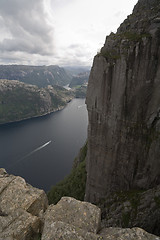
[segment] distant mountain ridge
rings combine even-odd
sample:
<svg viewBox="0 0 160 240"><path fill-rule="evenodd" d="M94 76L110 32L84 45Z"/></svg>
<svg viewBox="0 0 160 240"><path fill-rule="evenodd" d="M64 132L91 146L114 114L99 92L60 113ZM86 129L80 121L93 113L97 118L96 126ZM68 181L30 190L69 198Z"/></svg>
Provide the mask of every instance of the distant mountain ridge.
<svg viewBox="0 0 160 240"><path fill-rule="evenodd" d="M56 85L63 86L69 84L71 80L71 76L65 71L65 69L56 65L44 66L36 66L18 65L0 65L0 79L17 80L24 83L36 85L39 87L45 87L49 85Z"/></svg>
<svg viewBox="0 0 160 240"><path fill-rule="evenodd" d="M70 83L69 87L72 87L70 88L74 87L87 84L88 82L90 71L86 71L86 72L79 73L78 75L73 76L73 77Z"/></svg>
<svg viewBox="0 0 160 240"><path fill-rule="evenodd" d="M65 66L63 67L67 73L68 74L72 77L79 74L86 72L91 70L91 67L89 66Z"/></svg>

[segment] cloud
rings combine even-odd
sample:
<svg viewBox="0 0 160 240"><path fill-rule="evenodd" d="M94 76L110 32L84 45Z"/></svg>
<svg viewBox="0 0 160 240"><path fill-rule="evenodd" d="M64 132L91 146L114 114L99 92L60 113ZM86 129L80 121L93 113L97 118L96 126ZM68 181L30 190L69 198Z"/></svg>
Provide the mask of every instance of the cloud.
<svg viewBox="0 0 160 240"><path fill-rule="evenodd" d="M115 31L119 25L131 11L136 0L124 0L117 2L117 0L110 1L102 0L100 5L99 0L19 0L0 0L0 27L1 31L0 38L0 64L12 64L49 65L53 64L60 65L88 65L92 64L93 58L97 53L97 52L103 45L106 37L111 31Z"/></svg>
<svg viewBox="0 0 160 240"><path fill-rule="evenodd" d="M0 0L0 26L2 30L2 34L0 40L0 52L8 52L8 54L11 52L20 52L32 54L49 55L53 54L54 47L53 46L53 26L49 25L47 18L47 14L45 11L43 0Z"/></svg>

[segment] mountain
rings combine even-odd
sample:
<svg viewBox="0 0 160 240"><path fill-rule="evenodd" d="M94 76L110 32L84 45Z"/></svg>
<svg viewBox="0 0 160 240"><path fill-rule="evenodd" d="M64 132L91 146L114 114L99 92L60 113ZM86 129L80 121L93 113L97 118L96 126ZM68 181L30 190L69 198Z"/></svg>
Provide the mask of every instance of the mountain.
<svg viewBox="0 0 160 240"><path fill-rule="evenodd" d="M47 66L37 66L17 65L0 65L0 79L17 80L29 84L37 85L39 87L45 87L48 85L58 85L63 86L69 84L71 80L71 76L68 75L64 69L60 67L55 65Z"/></svg>
<svg viewBox="0 0 160 240"><path fill-rule="evenodd" d="M39 116L62 109L73 97L73 93L59 86L52 86L50 85L45 88L40 88L36 86L23 83L16 80L0 80L0 124L8 122L16 121L28 118Z"/></svg>
<svg viewBox="0 0 160 240"><path fill-rule="evenodd" d="M75 75L77 75L81 73L83 73L89 71L90 71L91 67L89 66L64 66L64 68L68 75L70 75L72 77Z"/></svg>
<svg viewBox="0 0 160 240"><path fill-rule="evenodd" d="M78 75L73 76L71 81L69 85L70 89L71 88L83 85L87 85L89 77L90 71L86 71L86 72L79 73Z"/></svg>

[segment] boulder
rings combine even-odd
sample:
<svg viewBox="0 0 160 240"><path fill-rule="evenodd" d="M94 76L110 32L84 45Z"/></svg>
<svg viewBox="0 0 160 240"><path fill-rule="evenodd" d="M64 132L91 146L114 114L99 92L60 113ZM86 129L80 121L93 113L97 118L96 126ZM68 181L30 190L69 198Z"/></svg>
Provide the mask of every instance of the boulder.
<svg viewBox="0 0 160 240"><path fill-rule="evenodd" d="M1 169L0 174L0 210L8 214L18 208L22 208L33 215L39 216L37 215L42 211L40 210L45 210L48 206L48 202L47 197L44 191L33 187L30 185L26 183L24 179L18 176L8 175L5 170Z"/></svg>
<svg viewBox="0 0 160 240"><path fill-rule="evenodd" d="M82 202L70 197L62 197L60 201L55 205L50 205L45 214L45 226L54 222L60 221L74 226L89 232L97 233L100 227L101 216L101 212L99 208L96 206L90 203L84 202Z"/></svg>
<svg viewBox="0 0 160 240"><path fill-rule="evenodd" d="M47 199L45 193L41 190L35 188L26 183L23 178L10 175L4 169L0 169L0 240L78 240L160 240L160 238L150 234L139 228L128 229L114 228L101 228L101 210L96 206L90 203L79 201L70 197L64 197L55 205L51 205L48 207ZM159 199L156 193L155 194L156 203L159 204ZM142 196L145 202L146 195ZM130 205L125 203L125 208ZM41 234L43 238L40 238Z"/></svg>
<svg viewBox="0 0 160 240"><path fill-rule="evenodd" d="M105 228L107 229L103 229L100 233L101 239L106 240L160 240L160 238L148 233L142 229L138 228L134 228L130 229L128 228L124 229L120 228Z"/></svg>
<svg viewBox="0 0 160 240"><path fill-rule="evenodd" d="M11 240L29 240L34 239L39 235L43 223L41 217L43 213L48 207L48 202L47 197L43 190L37 189L26 183L24 179L18 176L9 175L5 170L1 168L0 171L0 239Z"/></svg>
<svg viewBox="0 0 160 240"><path fill-rule="evenodd" d="M22 209L18 209L7 215L0 216L0 240L29 240L34 239L34 237L38 236L38 234L40 230L40 220L39 218L28 213Z"/></svg>
<svg viewBox="0 0 160 240"><path fill-rule="evenodd" d="M148 233L140 228L135 228L131 229L127 228L121 229L123 228L106 228L100 229L100 209L92 204L85 202L81 202L69 197L64 197L55 205L50 205L45 214L45 221L44 228L42 236L42 240L102 240L160 240L160 238Z"/></svg>
<svg viewBox="0 0 160 240"><path fill-rule="evenodd" d="M136 227L140 227L147 231L156 235L160 235L160 184L156 187L145 191L144 190L138 191L134 190L126 192L118 192L109 196L106 200L104 200L100 207L102 211L102 223L103 227L120 227L127 228Z"/></svg>
<svg viewBox="0 0 160 240"><path fill-rule="evenodd" d="M45 225L44 232L43 230L42 240L60 240L58 239L67 240L88 240L96 240L98 239L98 235L94 234L95 233L88 232L80 228L74 226L70 224L65 223L60 221L56 221L49 224L49 223Z"/></svg>

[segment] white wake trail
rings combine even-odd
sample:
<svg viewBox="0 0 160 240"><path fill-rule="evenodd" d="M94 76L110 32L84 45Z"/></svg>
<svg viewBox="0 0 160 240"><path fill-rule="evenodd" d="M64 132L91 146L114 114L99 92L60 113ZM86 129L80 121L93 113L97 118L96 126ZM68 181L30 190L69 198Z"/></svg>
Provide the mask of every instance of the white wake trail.
<svg viewBox="0 0 160 240"><path fill-rule="evenodd" d="M45 147L51 143L51 140L41 146L32 151L23 157L18 160L12 164L8 165L10 166L8 167L13 166L22 161L36 152L40 150Z"/></svg>
<svg viewBox="0 0 160 240"><path fill-rule="evenodd" d="M27 155L25 156L28 156L29 154L29 156L38 151L45 147L49 144L51 143L51 139L50 141L37 148Z"/></svg>

